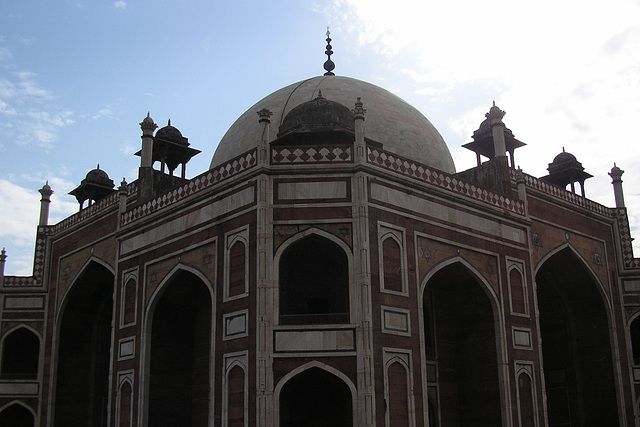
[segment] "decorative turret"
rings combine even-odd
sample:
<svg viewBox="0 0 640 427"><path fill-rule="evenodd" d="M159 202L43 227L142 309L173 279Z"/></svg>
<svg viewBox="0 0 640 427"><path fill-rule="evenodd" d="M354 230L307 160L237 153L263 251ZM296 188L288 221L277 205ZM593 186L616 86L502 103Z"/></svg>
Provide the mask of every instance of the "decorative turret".
<svg viewBox="0 0 640 427"><path fill-rule="evenodd" d="M159 127L153 120L150 116L149 111L147 115L140 124L143 133L141 137L142 139L141 162L141 167L152 167L153 163L152 157L153 149L153 132Z"/></svg>
<svg viewBox="0 0 640 427"><path fill-rule="evenodd" d="M366 109L364 109L363 104L360 97L358 97L355 103L354 108L352 111L353 115L354 128L355 134L355 156L357 162L366 162L366 154L365 131L365 117Z"/></svg>
<svg viewBox="0 0 640 427"><path fill-rule="evenodd" d="M0 253L0 285L1 287L4 283L4 272L6 260L7 257L5 248L3 247L2 251Z"/></svg>
<svg viewBox="0 0 640 427"><path fill-rule="evenodd" d="M621 176L625 172L618 167L614 162L614 166L609 174L611 176L614 189L614 194L616 206L617 208L621 208L625 207L625 203L623 193L622 182Z"/></svg>
<svg viewBox="0 0 640 427"><path fill-rule="evenodd" d="M39 191L42 196L41 203L40 214L39 225L44 225L44 226L48 225L49 210L50 202L50 197L53 193L53 191L49 185L48 186L48 180L43 187Z"/></svg>
<svg viewBox="0 0 640 427"><path fill-rule="evenodd" d="M173 172L178 165L182 165L181 178L185 179L186 171L186 163L194 156L201 152L201 151L189 147L188 138L182 136L181 132L176 128L171 125L171 120L168 120L168 125L158 130L153 138L150 163L148 166L149 161L145 159L145 147L144 142L156 124L152 120L148 123L142 122L141 126L143 130L143 149L134 154L143 157L140 165L150 167L157 161L161 161L161 172L165 174L165 166L169 169L169 176L173 176Z"/></svg>
<svg viewBox="0 0 640 427"><path fill-rule="evenodd" d="M497 107L494 102L488 113L485 114L486 119L481 123L479 128L474 132L472 137L474 141L462 146L476 153L478 167L482 164L481 155L491 159L498 157L504 157L508 151L510 158L510 164L511 168L515 168L514 153L515 149L527 145L515 138L512 131L505 126L502 120L506 112Z"/></svg>
<svg viewBox="0 0 640 427"><path fill-rule="evenodd" d="M563 151L555 157L552 163L550 163L548 167L549 175L540 178L541 180L558 186L564 188L569 184L571 185L571 192L575 193L575 182L580 183L581 189L581 195L585 197L584 181L593 176L583 170L584 168L581 163L577 160L575 156L565 151L563 146Z"/></svg>
<svg viewBox="0 0 640 427"><path fill-rule="evenodd" d="M88 200L88 206L91 206L92 202L96 202L104 198L115 191L114 188L115 184L103 170L100 170L99 163L96 169L90 171L81 182L80 186L68 193L69 194L75 196L80 205L80 209L82 209L85 200Z"/></svg>

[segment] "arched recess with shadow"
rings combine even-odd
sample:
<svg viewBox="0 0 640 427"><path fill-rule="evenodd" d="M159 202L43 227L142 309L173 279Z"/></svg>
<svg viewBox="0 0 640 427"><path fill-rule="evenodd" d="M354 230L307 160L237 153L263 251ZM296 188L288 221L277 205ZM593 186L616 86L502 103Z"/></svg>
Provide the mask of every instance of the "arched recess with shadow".
<svg viewBox="0 0 640 427"><path fill-rule="evenodd" d="M349 258L343 242L334 241L334 237L318 230L308 230L294 237L284 249L280 248L276 257L278 261L279 293L279 323L283 325L316 324L329 324L350 323L349 286Z"/></svg>
<svg viewBox="0 0 640 427"><path fill-rule="evenodd" d="M113 293L114 275L111 269L101 261L93 259L84 266L65 296L59 317L56 388L55 399L55 425L74 427L101 426L106 425L108 408L108 384L111 341L111 329L113 305Z"/></svg>
<svg viewBox="0 0 640 427"><path fill-rule="evenodd" d="M459 427L473 425L502 426L502 396L500 386L499 356L501 347L498 340L500 326L496 297L488 284L482 280L480 275L460 259L452 259L436 267L427 279L423 289L422 314L426 360L436 364L439 408L429 408L430 425Z"/></svg>
<svg viewBox="0 0 640 427"><path fill-rule="evenodd" d="M350 427L354 425L354 403L355 387L344 375L323 364L317 362L313 362L290 373L281 380L275 391L278 404L279 427L296 427L300 426L313 427L333 426L338 427Z"/></svg>
<svg viewBox="0 0 640 427"><path fill-rule="evenodd" d="M0 409L0 426L15 427L33 427L35 424L35 415L32 410L22 403L23 402L14 401Z"/></svg>
<svg viewBox="0 0 640 427"><path fill-rule="evenodd" d="M536 288L544 369L548 419L550 427L567 425L602 427L618 425L616 385L612 355L608 303L598 282L583 260L568 245L546 257L538 267L536 275Z"/></svg>
<svg viewBox="0 0 640 427"><path fill-rule="evenodd" d="M633 365L637 366L640 365L640 313L638 313L629 321L628 325L629 332L629 336L631 340L631 356L633 361Z"/></svg>
<svg viewBox="0 0 640 427"><path fill-rule="evenodd" d="M0 378L5 379L14 379L33 380L37 379L39 362L40 348L40 339L37 333L26 326L18 326L6 334L2 342L2 353L0 371Z"/></svg>
<svg viewBox="0 0 640 427"><path fill-rule="evenodd" d="M147 415L148 425L156 427L189 426L209 426L211 382L210 362L212 343L212 304L213 294L210 287L199 273L181 265L167 276L154 295L147 318L148 373L146 386L148 390Z"/></svg>

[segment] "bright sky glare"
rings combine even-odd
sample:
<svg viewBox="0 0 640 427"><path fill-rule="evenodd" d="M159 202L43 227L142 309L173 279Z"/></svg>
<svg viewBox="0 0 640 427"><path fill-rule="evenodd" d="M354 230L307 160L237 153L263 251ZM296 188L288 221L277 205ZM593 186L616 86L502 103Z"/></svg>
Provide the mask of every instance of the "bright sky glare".
<svg viewBox="0 0 640 427"><path fill-rule="evenodd" d="M517 138L529 145L516 151L516 162L527 173L539 177L563 147L576 156L593 178L586 182L587 197L608 206L615 206L609 172L615 162L622 168L626 202L635 238L640 234L640 151L637 146L640 111L640 3L631 0L514 2L509 0L427 2L423 0L318 0L313 2L287 1L148 1L28 0L0 5L0 247L7 247L6 275L30 275L40 196L37 191L48 180L53 190L50 225L77 211L75 199L67 194L98 164L115 182L136 180L141 132L138 123L149 113L161 127L169 120L202 152L187 165L190 178L206 170L220 138L239 115L260 99L285 85L323 73L325 27L330 26L337 74L361 79L384 87L418 108L442 132L459 171L475 166L475 154L463 148L493 102L508 113L503 120Z"/></svg>

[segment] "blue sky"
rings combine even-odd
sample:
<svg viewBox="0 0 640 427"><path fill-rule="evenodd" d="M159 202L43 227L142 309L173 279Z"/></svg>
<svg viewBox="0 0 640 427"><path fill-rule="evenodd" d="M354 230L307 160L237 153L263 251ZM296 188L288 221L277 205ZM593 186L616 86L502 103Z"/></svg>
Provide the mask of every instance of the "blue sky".
<svg viewBox="0 0 640 427"><path fill-rule="evenodd" d="M132 154L140 148L140 122L148 112L162 127L169 118L201 153L188 164L188 177L206 171L219 140L237 117L257 101L282 86L323 73L326 25L331 26L336 73L372 82L394 92L424 113L441 133L451 150L458 171L475 165L475 154L460 148L479 125L493 100L507 112L504 122L528 146L516 152L516 162L530 175L541 176L562 147L576 156L594 177L586 183L587 196L610 207L614 204L608 172L615 161L624 171L624 187L634 235L640 233L640 155L637 124L640 116L640 5L633 1L615 0L606 3L567 0L530 2L453 0L448 2L355 0L297 1L43 1L4 2L0 7L0 187L0 246L7 249L6 274L30 275L39 204L38 189L48 180L53 189L50 224L78 211L75 199L67 194L99 163L115 182L135 180L139 159Z"/></svg>

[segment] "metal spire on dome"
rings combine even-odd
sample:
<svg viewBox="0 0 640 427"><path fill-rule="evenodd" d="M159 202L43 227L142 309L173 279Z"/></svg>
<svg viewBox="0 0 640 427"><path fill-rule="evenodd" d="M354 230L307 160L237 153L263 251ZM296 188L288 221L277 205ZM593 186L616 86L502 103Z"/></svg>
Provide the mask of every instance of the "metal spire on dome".
<svg viewBox="0 0 640 427"><path fill-rule="evenodd" d="M331 76L336 75L332 72L335 68L335 64L331 59L331 55L333 54L332 47L330 43L331 41L329 27L327 27L326 37L327 44L325 54L327 55L327 59L324 64L324 69L327 71L323 74L326 76Z"/></svg>

